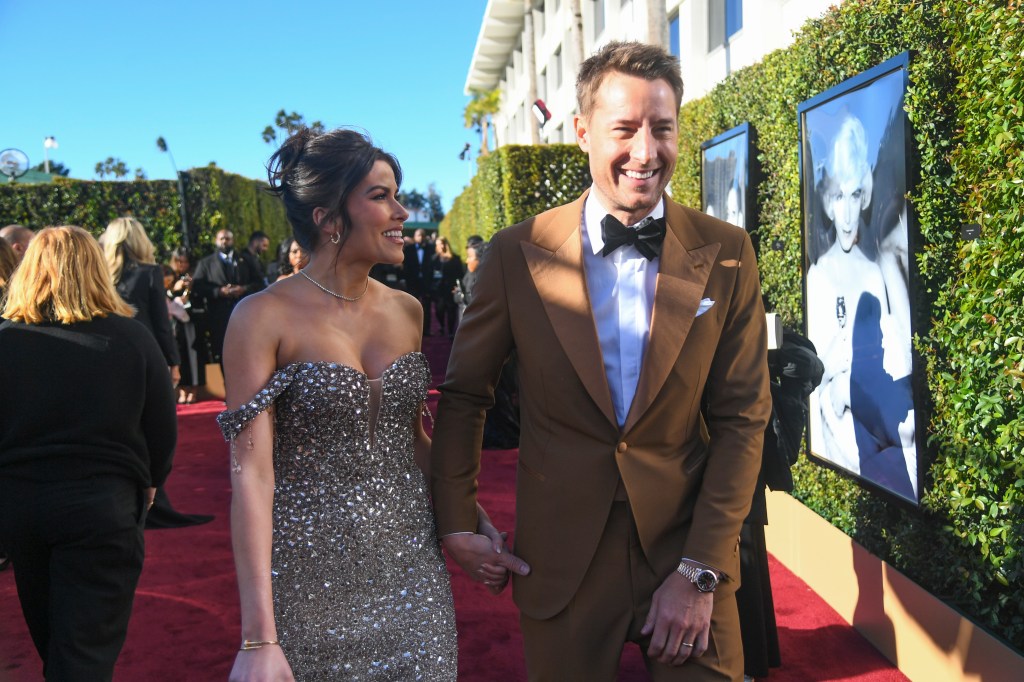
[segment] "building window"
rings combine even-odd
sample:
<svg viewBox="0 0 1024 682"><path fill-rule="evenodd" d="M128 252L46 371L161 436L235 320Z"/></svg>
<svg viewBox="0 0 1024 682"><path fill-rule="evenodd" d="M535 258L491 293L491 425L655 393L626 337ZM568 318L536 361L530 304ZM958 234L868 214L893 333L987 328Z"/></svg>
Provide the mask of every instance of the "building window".
<svg viewBox="0 0 1024 682"><path fill-rule="evenodd" d="M729 39L742 28L742 0L709 0L708 9L709 26L708 30L709 42L709 51L725 45Z"/></svg>
<svg viewBox="0 0 1024 682"><path fill-rule="evenodd" d="M539 99L546 100L547 98L547 69L543 69L539 75L537 81L537 95Z"/></svg>
<svg viewBox="0 0 1024 682"><path fill-rule="evenodd" d="M551 70L552 72L554 89L556 90L560 88L562 84L562 50L560 46L554 53Z"/></svg>
<svg viewBox="0 0 1024 682"><path fill-rule="evenodd" d="M594 0L594 21L593 25L594 29L594 36L596 40L605 29L605 0Z"/></svg>
<svg viewBox="0 0 1024 682"><path fill-rule="evenodd" d="M679 15L677 14L669 20L669 49L671 53L679 59L681 50L680 45Z"/></svg>

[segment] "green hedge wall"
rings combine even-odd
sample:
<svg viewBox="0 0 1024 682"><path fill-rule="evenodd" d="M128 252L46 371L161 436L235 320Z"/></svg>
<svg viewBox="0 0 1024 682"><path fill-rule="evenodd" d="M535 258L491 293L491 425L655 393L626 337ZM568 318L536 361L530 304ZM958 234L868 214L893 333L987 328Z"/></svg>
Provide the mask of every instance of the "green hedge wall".
<svg viewBox="0 0 1024 682"><path fill-rule="evenodd" d="M802 459L794 468L797 498L880 557L1020 651L1024 650L1024 424L1024 70L1024 29L1017 11L1004 0L850 0L805 25L792 46L732 75L705 97L685 104L680 113L680 158L671 188L675 199L699 207L700 143L747 120L756 128L762 181L758 189L758 236L763 287L772 307L793 327L802 328L802 265L797 104L905 50L913 51L906 107L913 129L919 180L909 197L919 224L916 258L919 279L913 307L919 312L915 343L931 404L919 406L931 415L921 464L925 467L920 510L895 505L842 476ZM527 152L505 147L481 164L480 173L455 203L447 229L486 235L535 211L572 199L590 180L573 185L538 161L547 147ZM981 239L964 243L959 236L961 223L980 223ZM541 179L559 183L561 197Z"/></svg>
<svg viewBox="0 0 1024 682"><path fill-rule="evenodd" d="M142 222L157 249L159 259L166 259L170 250L184 242L180 227L180 200L176 181L83 181L59 178L54 183L28 185L0 184L0 220L3 224L18 223L37 229L51 225L70 224L82 226L98 236L112 219L129 213ZM237 242L244 242L253 231L262 230L270 235L272 243L278 243L291 233L280 200L266 192L264 183L209 167L183 172L190 243L195 255L200 256L212 251L213 235L223 227L232 228Z"/></svg>
<svg viewBox="0 0 1024 682"><path fill-rule="evenodd" d="M802 459L794 469L796 497L869 549L1018 649L1024 648L1024 592L1014 586L1023 580L1021 511L1024 500L1021 393L1024 316L1017 307L1024 294L1024 242L1021 237L1022 128L1021 27L1002 2L979 2L970 8L958 1L853 0L806 24L793 45L736 74L681 111L680 164L673 181L673 195L699 206L700 143L746 120L756 128L763 180L758 190L759 261L764 290L772 306L790 326L802 328L802 266L797 104L905 50L913 51L906 107L912 125L920 180L909 197L919 223L917 265L921 281L913 304L919 313L915 346L927 381L931 419L922 464L933 462L925 474L921 510L915 511L896 506L842 476ZM983 223L983 239L965 246L958 238L962 222Z"/></svg>
<svg viewBox="0 0 1024 682"><path fill-rule="evenodd" d="M577 198L591 183L587 157L576 145L557 144L541 146L507 145L488 155L479 159L477 172L466 189L454 200L452 208L441 222L440 233L449 238L454 248L459 249L469 235L477 234L487 239L497 231L539 213Z"/></svg>

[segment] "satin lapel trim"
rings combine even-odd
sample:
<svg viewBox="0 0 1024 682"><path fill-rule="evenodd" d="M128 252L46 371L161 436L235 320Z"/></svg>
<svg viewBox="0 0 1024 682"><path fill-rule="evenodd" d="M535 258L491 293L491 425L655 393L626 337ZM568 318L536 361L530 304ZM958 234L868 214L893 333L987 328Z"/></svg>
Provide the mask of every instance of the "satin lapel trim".
<svg viewBox="0 0 1024 682"><path fill-rule="evenodd" d="M667 230L660 258L651 325L651 330L635 395L622 432L627 433L650 406L662 388L672 367L676 362L693 323L716 257L721 247L720 243L710 243L687 251L680 239L680 228ZM692 230L683 217L680 222Z"/></svg>
<svg viewBox="0 0 1024 682"><path fill-rule="evenodd" d="M606 376L597 333L589 300L583 266L581 233L578 224L554 252L530 242L521 242L521 248L548 318L560 343L586 390L608 420L618 429Z"/></svg>

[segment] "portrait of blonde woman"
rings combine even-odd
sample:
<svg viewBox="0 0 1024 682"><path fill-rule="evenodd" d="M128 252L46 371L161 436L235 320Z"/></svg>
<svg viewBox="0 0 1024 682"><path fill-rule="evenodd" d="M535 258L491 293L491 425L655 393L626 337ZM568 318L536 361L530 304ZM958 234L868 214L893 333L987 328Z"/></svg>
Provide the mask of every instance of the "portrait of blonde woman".
<svg viewBox="0 0 1024 682"><path fill-rule="evenodd" d="M902 77L898 72L875 81L865 92L856 90L805 114L810 133L805 151L805 177L813 178L813 191L805 185L805 204L808 208L806 293L808 337L815 346L825 369L821 383L811 395L810 452L907 500L917 500L916 414L912 386L913 363L912 356L905 162L903 158Z"/></svg>

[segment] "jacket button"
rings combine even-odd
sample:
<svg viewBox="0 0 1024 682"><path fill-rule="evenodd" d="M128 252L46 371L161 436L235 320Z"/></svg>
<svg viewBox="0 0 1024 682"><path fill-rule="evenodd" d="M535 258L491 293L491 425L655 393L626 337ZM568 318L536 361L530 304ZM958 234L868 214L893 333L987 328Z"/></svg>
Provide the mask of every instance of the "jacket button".
<svg viewBox="0 0 1024 682"><path fill-rule="evenodd" d="M625 453L628 448L627 443L623 442L618 444L617 451L620 453Z"/></svg>

